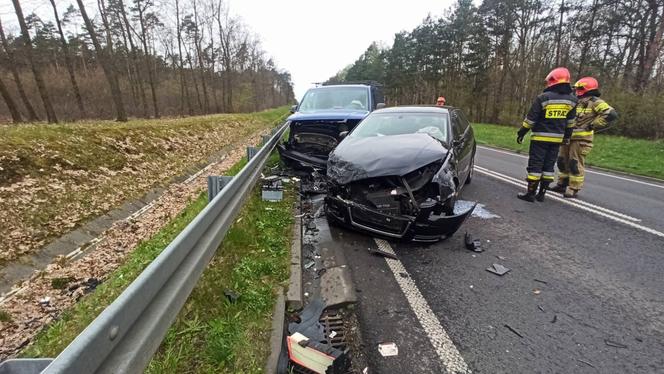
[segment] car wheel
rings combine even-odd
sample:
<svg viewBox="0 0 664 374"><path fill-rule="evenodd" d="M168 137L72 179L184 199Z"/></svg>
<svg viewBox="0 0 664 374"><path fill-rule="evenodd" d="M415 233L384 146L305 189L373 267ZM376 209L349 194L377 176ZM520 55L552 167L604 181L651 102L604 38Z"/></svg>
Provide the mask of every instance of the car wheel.
<svg viewBox="0 0 664 374"><path fill-rule="evenodd" d="M473 175L474 175L474 155L471 161L470 169L469 173L465 182L466 185L471 183Z"/></svg>

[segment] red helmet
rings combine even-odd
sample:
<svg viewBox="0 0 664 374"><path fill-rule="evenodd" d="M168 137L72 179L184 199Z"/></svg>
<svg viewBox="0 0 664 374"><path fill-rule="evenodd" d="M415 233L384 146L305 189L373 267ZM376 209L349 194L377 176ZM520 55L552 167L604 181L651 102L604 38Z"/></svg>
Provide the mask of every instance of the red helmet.
<svg viewBox="0 0 664 374"><path fill-rule="evenodd" d="M568 69L563 67L559 67L554 69L547 75L546 79L547 87L550 87L557 84L566 83L570 83L570 73Z"/></svg>
<svg viewBox="0 0 664 374"><path fill-rule="evenodd" d="M595 78L591 77L585 77L578 80L574 85L576 92L577 96L582 96L590 91L599 89L599 83Z"/></svg>
<svg viewBox="0 0 664 374"><path fill-rule="evenodd" d="M436 105L440 106L444 106L446 102L446 99L442 96L438 97L438 98L436 102Z"/></svg>

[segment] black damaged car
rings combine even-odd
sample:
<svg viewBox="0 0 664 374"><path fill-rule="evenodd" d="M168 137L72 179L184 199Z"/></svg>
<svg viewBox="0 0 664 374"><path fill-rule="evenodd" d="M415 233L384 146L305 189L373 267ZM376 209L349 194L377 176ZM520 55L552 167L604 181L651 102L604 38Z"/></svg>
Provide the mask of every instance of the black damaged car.
<svg viewBox="0 0 664 374"><path fill-rule="evenodd" d="M288 118L289 126L289 134L288 139L277 147L281 157L287 164L300 168L312 168L325 169L328 156L341 140L340 134L351 130L374 109L384 106L381 88L379 84L345 84L341 85L327 85L314 88L307 91L299 105L294 106L291 110L293 114Z"/></svg>
<svg viewBox="0 0 664 374"><path fill-rule="evenodd" d="M472 212L476 204L466 205L454 204L464 185L472 180L476 145L472 128L462 112L458 109L450 107L394 107L374 111L349 133L330 155L327 163L328 193L326 200L326 211L329 220L362 231L387 237L419 241L435 241L451 236Z"/></svg>

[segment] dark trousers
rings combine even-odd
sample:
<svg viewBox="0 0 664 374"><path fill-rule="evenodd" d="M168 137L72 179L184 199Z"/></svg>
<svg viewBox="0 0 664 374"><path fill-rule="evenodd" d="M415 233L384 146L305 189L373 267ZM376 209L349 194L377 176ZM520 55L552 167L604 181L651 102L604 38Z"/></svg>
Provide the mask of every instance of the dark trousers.
<svg viewBox="0 0 664 374"><path fill-rule="evenodd" d="M531 181L538 181L542 179L546 181L554 181L554 168L557 158L560 144L558 143L535 141L531 141L530 144L528 165L527 168L528 175L527 179Z"/></svg>

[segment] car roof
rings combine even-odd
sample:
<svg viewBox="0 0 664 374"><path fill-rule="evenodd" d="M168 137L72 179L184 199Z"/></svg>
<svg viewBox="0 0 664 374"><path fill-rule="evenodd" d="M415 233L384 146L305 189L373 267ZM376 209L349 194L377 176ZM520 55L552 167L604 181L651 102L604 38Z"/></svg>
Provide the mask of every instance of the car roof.
<svg viewBox="0 0 664 374"><path fill-rule="evenodd" d="M378 113L449 113L449 111L456 108L449 106L419 106L414 106L402 106L388 107L376 110L372 113L380 114Z"/></svg>
<svg viewBox="0 0 664 374"><path fill-rule="evenodd" d="M351 87L364 88L368 88L372 87L370 85L360 84L336 84L334 85L324 85L310 88L310 90L319 89L326 89L342 87Z"/></svg>

